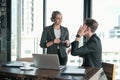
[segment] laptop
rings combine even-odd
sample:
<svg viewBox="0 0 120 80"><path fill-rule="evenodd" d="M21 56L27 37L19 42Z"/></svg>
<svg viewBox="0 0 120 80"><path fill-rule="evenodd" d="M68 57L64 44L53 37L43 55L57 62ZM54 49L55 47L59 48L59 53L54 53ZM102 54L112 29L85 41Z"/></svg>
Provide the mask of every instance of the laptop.
<svg viewBox="0 0 120 80"><path fill-rule="evenodd" d="M7 67L13 67L18 68L23 67L23 63L19 62L8 62L10 63L5 63L0 66Z"/></svg>
<svg viewBox="0 0 120 80"><path fill-rule="evenodd" d="M60 66L59 59L57 54L32 54L33 56L33 62L35 67L45 69L55 69L60 70L66 67L64 66Z"/></svg>

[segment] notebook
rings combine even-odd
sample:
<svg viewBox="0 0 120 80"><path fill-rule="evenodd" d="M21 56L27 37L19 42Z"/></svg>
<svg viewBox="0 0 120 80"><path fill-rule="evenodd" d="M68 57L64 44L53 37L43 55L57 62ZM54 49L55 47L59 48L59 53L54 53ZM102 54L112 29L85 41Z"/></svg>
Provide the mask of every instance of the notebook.
<svg viewBox="0 0 120 80"><path fill-rule="evenodd" d="M60 66L59 59L58 60L58 55L56 54L32 54L33 56L33 62L35 67L45 69L55 69L60 70L66 67L64 66Z"/></svg>
<svg viewBox="0 0 120 80"><path fill-rule="evenodd" d="M66 66L66 70L65 68L61 73L61 74L68 75L85 75L86 73L86 69L81 67L73 66L68 66L67 68Z"/></svg>

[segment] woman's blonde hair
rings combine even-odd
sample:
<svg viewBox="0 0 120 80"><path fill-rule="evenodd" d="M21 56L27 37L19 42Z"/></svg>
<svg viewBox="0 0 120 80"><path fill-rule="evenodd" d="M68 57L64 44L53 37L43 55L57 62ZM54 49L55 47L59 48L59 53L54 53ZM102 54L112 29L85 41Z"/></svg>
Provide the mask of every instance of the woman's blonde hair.
<svg viewBox="0 0 120 80"><path fill-rule="evenodd" d="M57 11L53 11L52 14L51 19L52 23L55 18L56 18L57 14L61 14L61 12Z"/></svg>

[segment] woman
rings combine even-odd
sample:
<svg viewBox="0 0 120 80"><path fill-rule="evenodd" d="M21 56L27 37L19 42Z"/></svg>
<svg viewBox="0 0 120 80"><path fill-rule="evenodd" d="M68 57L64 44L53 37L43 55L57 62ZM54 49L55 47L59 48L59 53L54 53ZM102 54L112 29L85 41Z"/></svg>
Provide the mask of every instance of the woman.
<svg viewBox="0 0 120 80"><path fill-rule="evenodd" d="M69 35L68 29L65 27L61 26L62 18L62 14L58 11L53 11L52 15L51 20L53 23L53 24L44 28L41 39L40 44L41 47L43 48L47 48L47 54L57 54L59 58L60 64L61 65L66 65L68 57L67 58L66 48L70 46Z"/></svg>

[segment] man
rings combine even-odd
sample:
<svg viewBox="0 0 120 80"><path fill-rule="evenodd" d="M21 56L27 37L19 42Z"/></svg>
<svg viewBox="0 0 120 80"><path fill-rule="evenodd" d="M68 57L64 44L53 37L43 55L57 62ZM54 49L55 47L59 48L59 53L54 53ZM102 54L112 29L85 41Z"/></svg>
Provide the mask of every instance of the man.
<svg viewBox="0 0 120 80"><path fill-rule="evenodd" d="M71 55L76 56L84 57L83 58L83 65L81 66L88 67L96 67L101 68L102 66L102 50L101 41L97 35L96 36L95 32L98 26L97 20L96 22L94 19L87 18L87 20L86 18L82 26L81 25L78 31L76 36L75 41L74 40L71 44ZM84 36L87 40L87 41L83 46L79 47L78 48L79 42L79 41L82 36Z"/></svg>

